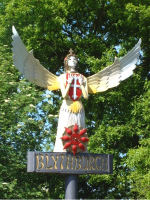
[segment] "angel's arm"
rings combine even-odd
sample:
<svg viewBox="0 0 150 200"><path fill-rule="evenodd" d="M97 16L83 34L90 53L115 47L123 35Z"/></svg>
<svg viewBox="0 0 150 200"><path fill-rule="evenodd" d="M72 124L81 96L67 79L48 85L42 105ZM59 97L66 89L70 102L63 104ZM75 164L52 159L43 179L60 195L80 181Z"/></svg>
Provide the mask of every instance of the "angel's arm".
<svg viewBox="0 0 150 200"><path fill-rule="evenodd" d="M85 99L88 99L88 90L87 79L85 77L85 81L83 85L81 85L81 88L83 96ZM85 85L84 86L84 84L85 84Z"/></svg>
<svg viewBox="0 0 150 200"><path fill-rule="evenodd" d="M63 75L59 77L60 87L63 99L64 98L66 98L68 94L71 84L72 80L72 78L71 76L69 80L68 78L68 83L66 87L65 84L66 86L65 79L64 75Z"/></svg>
<svg viewBox="0 0 150 200"><path fill-rule="evenodd" d="M88 89L87 78L83 76L82 76L80 80L79 81L81 86L82 94L85 99L88 99Z"/></svg>

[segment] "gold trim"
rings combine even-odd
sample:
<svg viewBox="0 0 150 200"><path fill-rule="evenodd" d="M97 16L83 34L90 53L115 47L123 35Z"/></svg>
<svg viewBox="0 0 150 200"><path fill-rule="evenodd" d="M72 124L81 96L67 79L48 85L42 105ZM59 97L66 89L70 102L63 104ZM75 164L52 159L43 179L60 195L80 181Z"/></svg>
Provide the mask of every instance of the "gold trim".
<svg viewBox="0 0 150 200"><path fill-rule="evenodd" d="M81 102L82 101L74 101L68 100L67 101L66 100L68 107L71 112L76 113L80 112L83 108L83 106Z"/></svg>

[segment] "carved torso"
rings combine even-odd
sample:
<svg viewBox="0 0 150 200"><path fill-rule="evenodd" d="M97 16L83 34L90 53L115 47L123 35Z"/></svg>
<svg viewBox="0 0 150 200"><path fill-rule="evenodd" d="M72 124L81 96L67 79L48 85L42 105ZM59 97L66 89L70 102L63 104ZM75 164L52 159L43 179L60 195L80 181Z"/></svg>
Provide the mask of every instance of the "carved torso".
<svg viewBox="0 0 150 200"><path fill-rule="evenodd" d="M76 101L79 100L82 95L82 90L80 88L79 77L82 75L78 73L66 73L66 87L68 83L68 79L71 75L73 77L73 81L72 82L69 90L68 95L72 101Z"/></svg>

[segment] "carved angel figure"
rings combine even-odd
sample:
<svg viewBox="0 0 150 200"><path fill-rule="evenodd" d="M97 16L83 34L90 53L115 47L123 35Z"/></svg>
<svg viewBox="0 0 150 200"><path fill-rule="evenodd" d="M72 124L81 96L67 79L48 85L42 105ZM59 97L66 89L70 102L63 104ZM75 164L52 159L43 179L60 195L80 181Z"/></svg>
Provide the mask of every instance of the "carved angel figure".
<svg viewBox="0 0 150 200"><path fill-rule="evenodd" d="M64 58L65 73L59 76L54 75L41 65L39 61L34 57L32 52L28 52L17 32L14 26L12 28L13 34L12 38L13 40L12 44L13 56L13 60L14 64L19 71L25 76L25 78L34 83L51 91L60 89L63 99L59 114L58 124L57 131L56 140L54 148L54 152L65 152L61 138L64 134L65 128L73 126L77 124L79 128L85 128L85 115L84 108L81 101L82 96L87 99L89 93L93 93L102 92L119 85L121 81L125 80L133 74L133 71L136 67L136 63L140 54L140 50L141 38L131 51L128 52L122 59L116 58L113 64L107 67L101 71L87 78L81 74L76 71L76 67L78 62L77 56L70 50L68 55Z"/></svg>

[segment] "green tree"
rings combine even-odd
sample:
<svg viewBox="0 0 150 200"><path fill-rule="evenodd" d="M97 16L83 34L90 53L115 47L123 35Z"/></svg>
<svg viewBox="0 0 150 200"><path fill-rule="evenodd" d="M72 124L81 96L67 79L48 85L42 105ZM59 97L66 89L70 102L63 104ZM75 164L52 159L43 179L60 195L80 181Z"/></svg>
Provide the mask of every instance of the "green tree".
<svg viewBox="0 0 150 200"><path fill-rule="evenodd" d="M115 56L123 56L126 52L132 48L139 38L142 38L142 52L141 61L132 77L120 84L118 88L111 89L107 92L89 96L89 100L84 102L86 114L86 121L90 138L89 151L96 153L110 153L114 155L114 170L113 175L91 175L79 177L79 198L150 198L150 176L149 172L150 164L149 158L150 146L150 129L149 125L150 117L149 108L150 96L149 82L147 75L150 70L149 60L150 48L148 44L150 28L149 24L150 16L150 6L148 0L139 1L95 0L66 0L62 1L58 0L1 0L0 5L0 107L0 198L64 198L64 176L48 175L27 174L26 169L26 154L28 150L52 150L52 145L55 138L57 123L57 116L61 100L59 96L60 92L49 93L41 88L24 80L12 64L11 41L11 26L15 25L23 40L29 50L34 49L34 54L47 69L54 73L62 74L63 66L63 59L68 52L69 48L73 48L80 58L79 71L87 76L95 73L112 63Z"/></svg>

